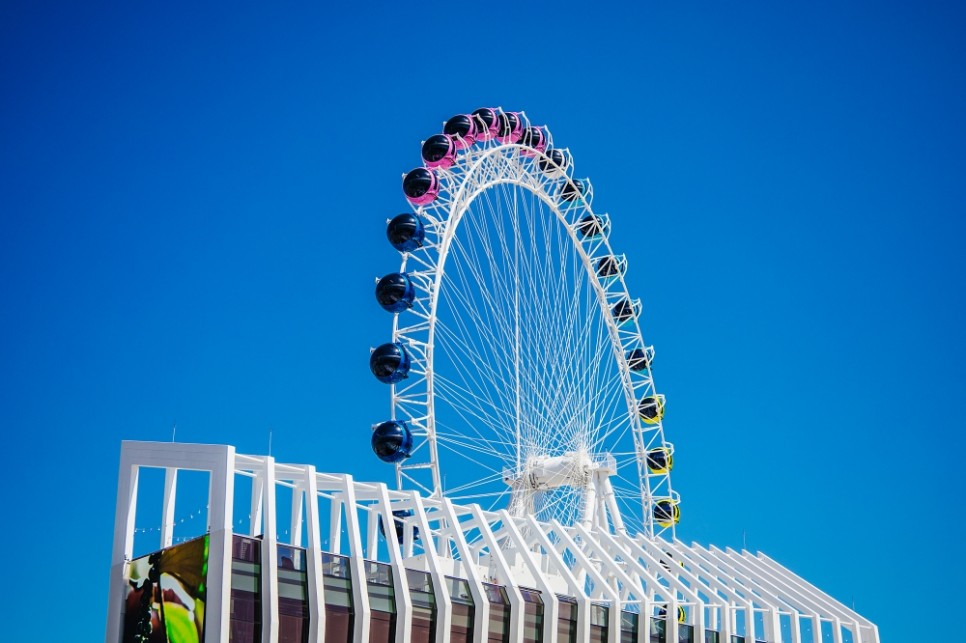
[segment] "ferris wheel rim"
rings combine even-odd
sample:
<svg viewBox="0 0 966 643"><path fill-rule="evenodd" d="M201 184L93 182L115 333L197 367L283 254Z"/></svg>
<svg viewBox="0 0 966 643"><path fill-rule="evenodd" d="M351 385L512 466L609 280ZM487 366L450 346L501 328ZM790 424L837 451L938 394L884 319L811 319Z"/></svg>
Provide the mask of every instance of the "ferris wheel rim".
<svg viewBox="0 0 966 643"><path fill-rule="evenodd" d="M608 290L595 270L594 261L604 257L617 258L606 232L594 242L592 253L585 246L586 239L578 238L574 213L585 213L599 221L608 215L596 215L586 194L581 193L565 206L545 189L545 185L579 185L579 180L572 177L573 166L570 162L561 176L549 181L533 171L539 160L557 164L551 157L549 143L543 151L515 142L498 142L476 152L470 168L462 167L459 175L449 168L436 168L436 180L440 185L456 179L459 187L445 203L412 204L415 215L431 220L437 239L424 251L435 257L435 261L421 262L432 266L432 285L429 290L429 312L419 330L427 332L427 339L414 361L423 363L422 376L426 382L425 414L417 419L424 424L433 470L433 494L441 494L438 442L440 435L436 423L435 346L439 307L446 266L456 233L475 200L486 191L501 185L509 185L528 191L542 202L566 231L569 244L577 253L606 327L611 349L618 368L635 446L635 456L645 531L653 533L655 520L650 510L657 497L652 495L647 481L648 451L640 426L642 421L636 411L639 403L631 369L625 353L628 344L647 350L637 313L618 324L608 307L616 299L634 306L623 272L619 272L611 283L619 283L619 288ZM525 153L532 161L524 178L496 174L486 162L493 158L518 158ZM413 326L400 326L400 315L393 315L392 342L412 342L410 335ZM660 448L673 454L673 446L665 440L659 416L656 434ZM391 397L391 416L394 421L402 404L393 383ZM677 512L678 495L671 489L670 478L666 475L666 497L659 500L670 501ZM400 273L406 273L414 253L403 251ZM646 388L655 391L653 373L648 369ZM401 471L406 468L404 463L396 463L397 483L402 486ZM469 179L482 174L485 179L474 183ZM622 341L621 333L632 336L630 342ZM620 327L630 321L631 330ZM603 255L594 255L603 246ZM516 448L518 453L522 446L518 441ZM673 538L673 522L670 526Z"/></svg>

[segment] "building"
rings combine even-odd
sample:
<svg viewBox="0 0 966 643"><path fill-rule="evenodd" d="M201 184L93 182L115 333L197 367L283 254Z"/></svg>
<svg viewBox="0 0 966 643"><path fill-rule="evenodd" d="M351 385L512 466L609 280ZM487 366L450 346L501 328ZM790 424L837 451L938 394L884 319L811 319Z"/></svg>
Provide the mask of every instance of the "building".
<svg viewBox="0 0 966 643"><path fill-rule="evenodd" d="M271 457L238 454L232 446L124 441L122 445L105 643L144 641L205 641L209 643L586 643L715 643L790 642L879 643L877 626L762 554L656 539L512 517L505 511L484 511L479 505L457 505L446 498L426 498L413 491L389 490L385 484L357 482L348 474L318 473L312 465L278 463ZM208 472L207 523L195 539L173 543L179 470ZM133 559L136 514L153 510L160 525L157 551ZM145 468L164 469L164 492L160 507L139 507L138 479ZM250 509L247 532L238 533L235 512L240 505ZM279 496L283 489L286 505L281 512ZM242 497L240 479L251 492Z"/></svg>

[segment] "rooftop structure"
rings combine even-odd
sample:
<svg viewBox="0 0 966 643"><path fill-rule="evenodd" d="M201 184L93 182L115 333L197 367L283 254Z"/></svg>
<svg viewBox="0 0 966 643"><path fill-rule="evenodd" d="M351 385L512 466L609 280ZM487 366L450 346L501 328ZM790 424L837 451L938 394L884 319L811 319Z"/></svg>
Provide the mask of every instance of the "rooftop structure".
<svg viewBox="0 0 966 643"><path fill-rule="evenodd" d="M112 562L106 643L165 640L223 643L296 641L362 643L572 643L594 641L613 643L749 643L753 641L807 643L879 643L877 626L764 555L574 524L569 526L453 501L354 480L350 474L318 472L312 465L279 463L271 457L238 454L232 446L125 441L122 445ZM187 470L208 472L207 521L195 540L174 544L178 473ZM134 559L135 516L153 513L160 525L156 552ZM145 468L164 469L164 492L160 506L144 506L138 500L138 479ZM241 505L250 511L249 531L237 533L234 512ZM291 498L290 523L279 525L279 491ZM236 480L249 479L251 494L237 495Z"/></svg>

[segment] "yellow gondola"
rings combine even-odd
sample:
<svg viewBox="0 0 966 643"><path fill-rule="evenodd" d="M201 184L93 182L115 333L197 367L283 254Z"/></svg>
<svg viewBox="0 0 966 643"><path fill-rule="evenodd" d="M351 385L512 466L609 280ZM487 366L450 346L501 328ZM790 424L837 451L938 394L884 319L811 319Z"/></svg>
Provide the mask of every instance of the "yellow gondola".
<svg viewBox="0 0 966 643"><path fill-rule="evenodd" d="M665 398L663 395L647 396L640 400L638 407L640 418L647 424L658 424L663 417L665 408Z"/></svg>
<svg viewBox="0 0 966 643"><path fill-rule="evenodd" d="M649 472L656 475L669 473L673 467L673 448L669 447L662 447L649 450L646 457L647 467Z"/></svg>
<svg viewBox="0 0 966 643"><path fill-rule="evenodd" d="M664 498L654 503L652 514L654 519L661 527L666 528L670 527L678 523L680 519L680 508L677 500L668 498Z"/></svg>
<svg viewBox="0 0 966 643"><path fill-rule="evenodd" d="M686 612L683 606L678 606L677 611L677 619L679 623L686 623ZM662 607L658 609L658 618L666 618L666 608Z"/></svg>

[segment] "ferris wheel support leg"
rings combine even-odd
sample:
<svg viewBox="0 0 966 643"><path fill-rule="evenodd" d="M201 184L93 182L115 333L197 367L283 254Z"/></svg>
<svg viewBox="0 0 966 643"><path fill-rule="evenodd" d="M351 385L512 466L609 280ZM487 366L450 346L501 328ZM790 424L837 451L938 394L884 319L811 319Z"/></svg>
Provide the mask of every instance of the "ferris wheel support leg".
<svg viewBox="0 0 966 643"><path fill-rule="evenodd" d="M596 513L597 499L597 489L595 475L588 482L585 488L584 503L582 510L581 524L586 530L590 530L594 525Z"/></svg>
<svg viewBox="0 0 966 643"><path fill-rule="evenodd" d="M603 476L603 490L605 503L615 532L622 535L626 534L626 529L618 507L615 493L611 482L609 476Z"/></svg>

